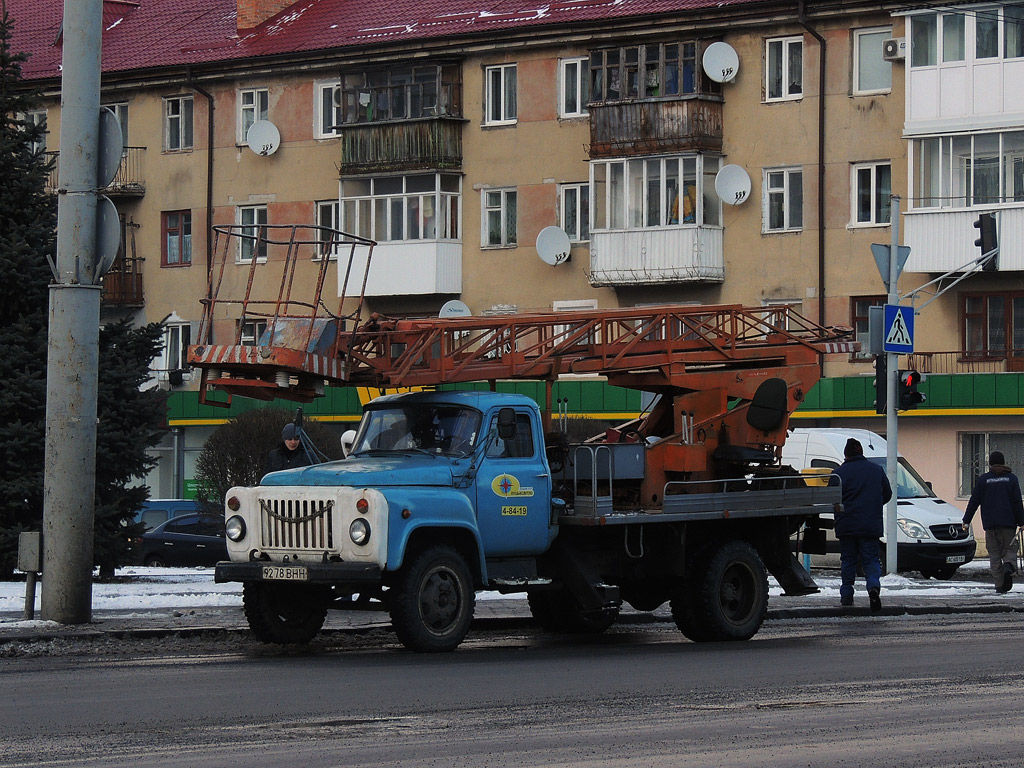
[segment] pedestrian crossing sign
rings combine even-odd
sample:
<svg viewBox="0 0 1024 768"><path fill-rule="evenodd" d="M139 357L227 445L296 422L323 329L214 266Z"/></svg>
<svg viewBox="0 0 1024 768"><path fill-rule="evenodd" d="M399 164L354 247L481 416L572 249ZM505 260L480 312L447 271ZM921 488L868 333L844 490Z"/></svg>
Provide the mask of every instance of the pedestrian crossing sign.
<svg viewBox="0 0 1024 768"><path fill-rule="evenodd" d="M884 308L883 351L887 353L908 354L913 353L914 321L914 311L912 307L897 305L886 304Z"/></svg>

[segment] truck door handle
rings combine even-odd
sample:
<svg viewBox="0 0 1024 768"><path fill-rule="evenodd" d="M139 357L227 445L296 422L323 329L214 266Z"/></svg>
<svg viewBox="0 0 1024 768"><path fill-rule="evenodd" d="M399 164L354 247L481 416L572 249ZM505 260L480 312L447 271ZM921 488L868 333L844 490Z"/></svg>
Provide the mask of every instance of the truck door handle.
<svg viewBox="0 0 1024 768"><path fill-rule="evenodd" d="M542 473L535 476L538 478L546 478L549 476L548 473Z"/></svg>

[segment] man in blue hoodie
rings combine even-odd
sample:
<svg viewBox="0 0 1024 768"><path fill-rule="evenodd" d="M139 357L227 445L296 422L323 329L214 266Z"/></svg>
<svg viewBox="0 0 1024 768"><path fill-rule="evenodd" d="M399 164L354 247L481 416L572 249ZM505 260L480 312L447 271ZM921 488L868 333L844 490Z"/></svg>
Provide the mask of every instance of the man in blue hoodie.
<svg viewBox="0 0 1024 768"><path fill-rule="evenodd" d="M1006 593L1012 588L1018 550L1017 531L1018 526L1024 525L1024 504L1018 479L1005 464L1004 455L999 451L993 451L989 458L989 471L981 475L977 480L963 518L964 529L968 528L976 510L981 506L981 516L992 574L997 592Z"/></svg>
<svg viewBox="0 0 1024 768"><path fill-rule="evenodd" d="M853 596L858 564L862 567L869 596L871 611L876 612L881 609L880 590L881 565L880 560L880 538L883 534L883 507L893 494L885 472L881 467L866 460L861 442L851 437L844 447L845 462L834 471L842 483L842 511L835 519L835 532L840 544L842 582L840 587L841 605L853 606Z"/></svg>

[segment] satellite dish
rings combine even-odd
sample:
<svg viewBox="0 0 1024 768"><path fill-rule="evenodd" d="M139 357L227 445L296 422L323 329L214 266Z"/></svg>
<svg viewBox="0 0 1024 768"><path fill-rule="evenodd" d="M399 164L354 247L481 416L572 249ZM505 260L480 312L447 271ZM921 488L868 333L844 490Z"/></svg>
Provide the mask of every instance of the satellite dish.
<svg viewBox="0 0 1024 768"><path fill-rule="evenodd" d="M703 68L708 77L715 82L723 83L733 81L738 73L739 63L738 55L734 48L725 42L714 42L705 49L702 59Z"/></svg>
<svg viewBox="0 0 1024 768"><path fill-rule="evenodd" d="M97 202L96 259L93 280L93 285L110 270L119 252L121 243L121 229L118 211L112 200L104 195L98 195Z"/></svg>
<svg viewBox="0 0 1024 768"><path fill-rule="evenodd" d="M565 231L560 227L552 225L542 229L538 235L536 246L541 260L545 263L554 266L569 260L571 246L569 238Z"/></svg>
<svg viewBox="0 0 1024 768"><path fill-rule="evenodd" d="M280 146L280 134L278 129L272 122L265 120L257 120L251 125L246 134L246 142L251 150L261 156L268 156L274 154Z"/></svg>
<svg viewBox="0 0 1024 768"><path fill-rule="evenodd" d="M441 308L438 315L439 318L444 318L467 317L472 314L468 306L464 302L454 299L445 303Z"/></svg>
<svg viewBox="0 0 1024 768"><path fill-rule="evenodd" d="M124 150L124 139L120 123L116 115L110 108L102 107L100 113L98 160L98 186L103 187L108 186L114 179L120 167Z"/></svg>
<svg viewBox="0 0 1024 768"><path fill-rule="evenodd" d="M748 199L751 188L751 180L746 171L740 165L725 165L715 176L715 190L721 200L728 205L740 205Z"/></svg>

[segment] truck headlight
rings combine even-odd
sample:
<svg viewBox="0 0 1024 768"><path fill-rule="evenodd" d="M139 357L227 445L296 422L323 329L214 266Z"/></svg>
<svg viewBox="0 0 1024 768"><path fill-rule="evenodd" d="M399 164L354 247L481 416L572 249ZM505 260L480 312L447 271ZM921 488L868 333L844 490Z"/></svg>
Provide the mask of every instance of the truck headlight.
<svg viewBox="0 0 1024 768"><path fill-rule="evenodd" d="M350 525L349 531L350 537L353 543L359 546L367 544L370 539L371 531L369 523L365 518L356 518Z"/></svg>
<svg viewBox="0 0 1024 768"><path fill-rule="evenodd" d="M898 527L910 538L919 539L930 539L931 535L926 528L917 522L908 518L897 518Z"/></svg>
<svg viewBox="0 0 1024 768"><path fill-rule="evenodd" d="M246 531L246 527L243 519L237 515L229 518L225 524L225 530L227 538L233 542L237 542L243 539Z"/></svg>

